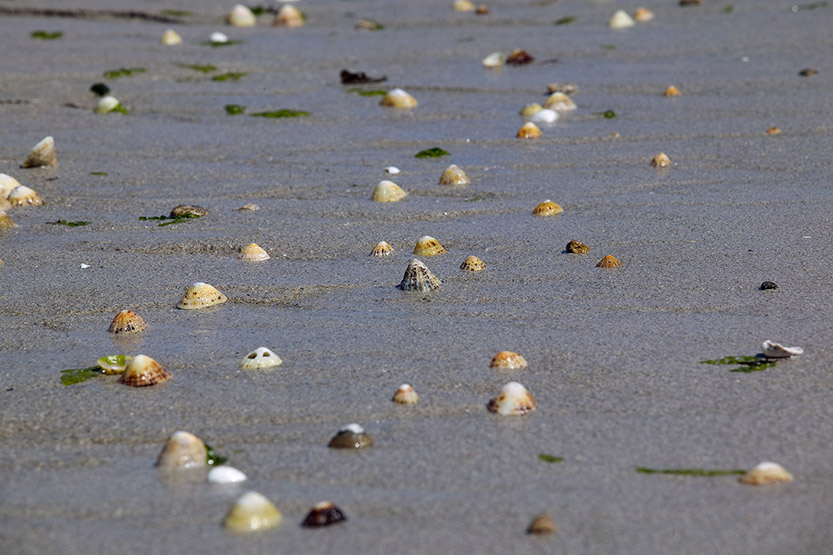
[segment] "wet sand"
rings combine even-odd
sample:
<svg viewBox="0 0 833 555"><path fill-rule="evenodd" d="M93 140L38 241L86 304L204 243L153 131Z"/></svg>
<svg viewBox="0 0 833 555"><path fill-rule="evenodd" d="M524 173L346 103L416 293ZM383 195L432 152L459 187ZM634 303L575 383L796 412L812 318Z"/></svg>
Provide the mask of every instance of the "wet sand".
<svg viewBox="0 0 833 555"><path fill-rule="evenodd" d="M833 294L830 175L833 6L791 13L788 1L714 2L695 7L645 0L656 20L617 32L606 26L616 8L632 12L638 4L576 1L490 3L490 16L453 13L448 2L414 2L394 7L378 0L298 4L309 15L306 28L274 29L264 15L255 29L228 29L221 20L231 6L186 2L5 2L0 6L192 11L179 25L109 18L0 17L0 171L39 191L46 205L9 211L20 227L0 235L0 454L0 550L4 553L276 553L825 553L832 542L830 373ZM250 477L241 487L165 480L152 465L168 435L182 428L198 435ZM59 373L114 353L151 355L173 373L173 380L152 388L128 389L111 376L63 387ZM578 107L532 142L515 139L523 105L541 101L550 82L576 82ZM271 498L285 515L280 528L252 536L229 535L220 525L234 498L250 488ZM791 485L744 487L733 477L639 475L635 467L745 469L765 460L780 462L796 477ZM429 295L396 290L417 239L426 233L439 239L450 252L422 260L445 283ZM737 373L698 361L758 353L763 339L804 347L805 355L760 372ZM523 418L488 414L485 403L513 379L529 387L539 408ZM174 309L189 283L211 282L230 302L206 311ZM349 422L360 422L376 442L367 450L344 452L326 448L332 434ZM298 526L311 506L326 498L341 506L349 522L317 531ZM403 170L392 178L410 195L390 206L369 202L370 191L390 164ZM32 144L54 135L60 164L56 169L18 169ZM421 103L411 111L392 110L354 92L399 86ZM113 315L128 307L143 316L150 328L137 338L116 338L106 332ZM237 361L259 346L270 346L285 362L274 373L239 372ZM180 202L206 206L209 216L164 228L138 217L166 214ZM524 48L537 58L532 65L489 71L479 61L492 51ZM104 80L130 113L96 116L90 85ZM311 112L309 118L269 119L225 115L224 104L245 104L248 113L286 108ZM491 356L506 349L523 353L530 368L512 372L489 369ZM441 187L436 181L450 162L465 168L473 183L464 189ZM341 86L338 75L342 68L389 77L383 85ZM528 521L545 510L557 521L557 536L526 536ZM238 249L252 241L264 247L273 259L255 264L236 260ZM405 381L421 395L416 406L396 406L389 397ZM534 218L531 209L549 197L565 208L557 218ZM216 29L243 43L218 49L201 44ZM457 267L471 253L485 260L487 271L466 275ZM367 255L381 239L394 246L395 255L382 261ZM362 33L352 27L363 17L383 22L386 30ZM103 71L142 67L147 72L106 81ZM624 267L606 271L594 266L607 253L622 259ZM438 145L452 155L420 161L414 153ZM572 238L592 247L586 256L561 252ZM163 47L158 38L172 26L185 43ZM672 167L656 171L649 162L661 150L671 157ZM64 31L60 40L32 40L30 31ZM61 219L91 221L85 228L46 224ZM228 71L248 73L238 81L211 81ZM683 91L677 99L661 96L670 83ZM215 65L206 75L179 64ZM541 453L565 458L554 465L538 460ZM757 289L764 279L778 283L776 292ZM254 201L257 213L235 210Z"/></svg>

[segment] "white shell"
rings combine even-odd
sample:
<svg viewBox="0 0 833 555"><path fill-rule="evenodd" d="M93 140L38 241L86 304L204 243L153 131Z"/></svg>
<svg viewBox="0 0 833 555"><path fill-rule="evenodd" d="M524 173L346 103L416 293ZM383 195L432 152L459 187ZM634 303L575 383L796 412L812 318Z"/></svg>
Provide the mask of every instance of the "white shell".
<svg viewBox="0 0 833 555"><path fill-rule="evenodd" d="M784 467L777 463L768 461L760 463L740 477L739 480L742 484L759 486L794 481L793 477Z"/></svg>
<svg viewBox="0 0 833 555"><path fill-rule="evenodd" d="M374 188L371 195L371 200L377 202L396 202L401 200L407 196L407 192L400 188L398 185L391 181L387 180L381 180Z"/></svg>
<svg viewBox="0 0 833 555"><path fill-rule="evenodd" d="M351 432L355 434L361 434L365 432L364 428L357 423L351 423L339 429L339 432Z"/></svg>
<svg viewBox="0 0 833 555"><path fill-rule="evenodd" d="M554 110L546 108L540 110L530 117L529 121L536 123L552 123L556 121L559 117L558 113Z"/></svg>
<svg viewBox="0 0 833 555"><path fill-rule="evenodd" d="M455 0L453 3L453 7L454 11L461 12L470 12L475 10L475 5L469 0Z"/></svg>
<svg viewBox="0 0 833 555"><path fill-rule="evenodd" d="M224 525L227 529L237 532L250 532L272 528L280 524L282 520L282 515L275 505L264 496L256 492L248 492L237 499L224 520Z"/></svg>
<svg viewBox="0 0 833 555"><path fill-rule="evenodd" d="M243 472L233 467L224 465L212 469L208 474L206 478L207 482L214 484L226 484L239 483L244 481L248 478Z"/></svg>
<svg viewBox="0 0 833 555"><path fill-rule="evenodd" d="M506 416L513 415L523 415L536 409L536 404L529 391L521 384L517 382L509 382L503 386L498 396L490 400L488 407L488 411Z"/></svg>
<svg viewBox="0 0 833 555"><path fill-rule="evenodd" d="M52 136L47 136L37 143L31 150L28 156L21 166L25 168L49 166L55 166L57 163L54 140Z"/></svg>
<svg viewBox="0 0 833 555"><path fill-rule="evenodd" d="M119 106L120 102L117 98L111 95L107 95L100 98L95 109L95 113L100 114L106 114L110 112Z"/></svg>
<svg viewBox="0 0 833 555"><path fill-rule="evenodd" d="M400 173L401 171L400 169L395 166L387 166L384 170L386 174L394 175Z"/></svg>
<svg viewBox="0 0 833 555"><path fill-rule="evenodd" d="M11 191L17 187L21 185L18 180L11 176L0 172L0 200L6 199Z"/></svg>
<svg viewBox="0 0 833 555"><path fill-rule="evenodd" d="M226 43L230 40L227 35L221 32L212 32L209 37L209 41L212 43Z"/></svg>
<svg viewBox="0 0 833 555"><path fill-rule="evenodd" d="M613 29L621 29L635 26L635 21L626 12L622 10L617 10L614 14L609 21L609 26Z"/></svg>
<svg viewBox="0 0 833 555"><path fill-rule="evenodd" d="M574 110L578 107L569 96L562 92L555 92L548 97L544 103L543 108L550 109L557 111L569 111Z"/></svg>
<svg viewBox="0 0 833 555"><path fill-rule="evenodd" d="M236 4L227 16L227 22L231 25L237 27L253 27L256 23L256 18L251 10L247 7L241 4Z"/></svg>
<svg viewBox="0 0 833 555"><path fill-rule="evenodd" d="M156 464L157 467L167 470L186 470L202 468L206 466L206 448L204 442L194 434L186 431L178 431L170 436L158 458Z"/></svg>
<svg viewBox="0 0 833 555"><path fill-rule="evenodd" d="M409 108L416 107L418 104L417 100L411 95L401 88L394 88L387 93L380 102L380 105L398 108Z"/></svg>
<svg viewBox="0 0 833 555"><path fill-rule="evenodd" d="M161 38L162 44L167 45L176 45L182 43L182 37L172 29L167 29L163 34Z"/></svg>
<svg viewBox="0 0 833 555"><path fill-rule="evenodd" d="M239 364L239 368L246 370L271 368L282 364L282 360L272 351L265 347L261 347L245 356Z"/></svg>
<svg viewBox="0 0 833 555"><path fill-rule="evenodd" d="M487 68L496 68L501 67L505 64L506 60L506 54L502 52L493 52L484 58L482 61L483 66Z"/></svg>
<svg viewBox="0 0 833 555"><path fill-rule="evenodd" d="M305 25L304 17L301 11L292 5L284 4L278 11L273 21L273 25L276 26L291 28L301 27Z"/></svg>
<svg viewBox="0 0 833 555"><path fill-rule="evenodd" d="M762 347L764 355L769 358L787 358L789 357L803 354L803 348L799 347L787 347L769 340L763 342Z"/></svg>

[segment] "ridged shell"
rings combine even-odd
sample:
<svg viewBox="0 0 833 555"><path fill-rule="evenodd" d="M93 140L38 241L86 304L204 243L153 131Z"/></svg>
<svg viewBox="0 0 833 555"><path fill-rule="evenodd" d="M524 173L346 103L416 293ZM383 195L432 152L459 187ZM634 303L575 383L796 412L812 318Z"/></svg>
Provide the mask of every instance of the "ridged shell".
<svg viewBox="0 0 833 555"><path fill-rule="evenodd" d="M615 257L611 255L606 255L597 263L596 267L601 268L613 268L620 267L624 264L620 260Z"/></svg>
<svg viewBox="0 0 833 555"><path fill-rule="evenodd" d="M590 251L590 247L583 243L576 240L572 240L566 245L565 250L566 252L574 254L585 254Z"/></svg>
<svg viewBox="0 0 833 555"><path fill-rule="evenodd" d="M130 310L123 310L115 315L108 329L108 332L116 334L124 334L137 333L143 331L147 328L147 325L143 319L134 312Z"/></svg>
<svg viewBox="0 0 833 555"><path fill-rule="evenodd" d="M544 513L535 517L531 522L527 529L527 534L540 535L554 534L557 529L553 520L548 513Z"/></svg>
<svg viewBox="0 0 833 555"><path fill-rule="evenodd" d="M613 29L622 29L632 27L635 25L634 19L623 10L617 10L613 15L609 21L609 27Z"/></svg>
<svg viewBox="0 0 833 555"><path fill-rule="evenodd" d="M563 212L563 208L559 205L551 200L547 199L535 207L532 213L536 216L553 216L559 214Z"/></svg>
<svg viewBox="0 0 833 555"><path fill-rule="evenodd" d="M168 380L173 376L153 359L145 355L137 355L127 366L124 373L122 374L121 383L129 386L138 387L150 386L164 382Z"/></svg>
<svg viewBox="0 0 833 555"><path fill-rule="evenodd" d="M180 204L173 208L170 213L170 218L193 217L202 217L208 215L208 210L203 207L195 205Z"/></svg>
<svg viewBox="0 0 833 555"><path fill-rule="evenodd" d="M530 139L541 138L542 133L539 127L532 122L528 122L523 124L516 134L517 138L526 139Z"/></svg>
<svg viewBox="0 0 833 555"><path fill-rule="evenodd" d="M394 250L386 241L382 241L375 245L370 254L370 256L377 257L390 257L394 252Z"/></svg>
<svg viewBox="0 0 833 555"><path fill-rule="evenodd" d="M472 255L468 257L461 263L460 268L462 270L470 272L479 272L485 270L486 266L484 262L477 256Z"/></svg>
<svg viewBox="0 0 833 555"><path fill-rule="evenodd" d="M765 340L762 345L763 354L768 358L786 358L803 354L803 348L799 347L786 347L778 343L775 343L769 340Z"/></svg>
<svg viewBox="0 0 833 555"><path fill-rule="evenodd" d="M305 518L301 525L304 527L313 528L328 526L346 521L347 519L343 512L339 508L329 501L316 503Z"/></svg>
<svg viewBox="0 0 833 555"><path fill-rule="evenodd" d="M244 481L248 478L243 472L233 467L227 465L223 465L211 469L206 476L206 482L214 484L230 484L239 483Z"/></svg>
<svg viewBox="0 0 833 555"><path fill-rule="evenodd" d="M31 150L28 156L20 167L27 168L49 166L53 166L57 165L57 159L53 137L47 136L35 145Z"/></svg>
<svg viewBox="0 0 833 555"><path fill-rule="evenodd" d="M16 179L8 174L0 173L0 199L6 199L11 191L22 184Z"/></svg>
<svg viewBox="0 0 833 555"><path fill-rule="evenodd" d="M671 160L666 154L661 152L654 157L651 162L652 166L659 168L664 168L670 166Z"/></svg>
<svg viewBox="0 0 833 555"><path fill-rule="evenodd" d="M4 211L0 209L0 230L6 230L11 229L17 227L17 225L9 215Z"/></svg>
<svg viewBox="0 0 833 555"><path fill-rule="evenodd" d="M413 251L413 254L420 256L431 256L440 255L446 253L447 251L443 245L435 238L426 235L420 238L417 242Z"/></svg>
<svg viewBox="0 0 833 555"><path fill-rule="evenodd" d="M342 449L358 449L372 446L373 442L372 438L368 435L360 425L354 423L346 426L340 430L329 442L328 447Z"/></svg>
<svg viewBox="0 0 833 555"><path fill-rule="evenodd" d="M10 192L7 199L13 207L30 206L36 206L43 205L44 202L35 190L23 185L19 185Z"/></svg>
<svg viewBox="0 0 833 555"><path fill-rule="evenodd" d="M396 202L401 200L407 196L407 192L406 192L393 182L388 180L381 180L374 188L371 195L371 200L377 202Z"/></svg>
<svg viewBox="0 0 833 555"><path fill-rule="evenodd" d="M410 384L401 384L392 397L392 401L399 404L414 404L418 402L418 394Z"/></svg>
<svg viewBox="0 0 833 555"><path fill-rule="evenodd" d="M664 96L667 97L673 97L680 96L681 94L679 90L676 86L672 85L670 85L664 92Z"/></svg>
<svg viewBox="0 0 833 555"><path fill-rule="evenodd" d="M305 20L303 15L300 10L293 6L285 3L278 11L273 21L273 25L275 26L291 28L297 28L305 25Z"/></svg>
<svg viewBox="0 0 833 555"><path fill-rule="evenodd" d="M239 27L253 27L256 23L256 18L251 9L241 4L237 4L232 8L227 17L227 23L232 26Z"/></svg>
<svg viewBox="0 0 833 555"><path fill-rule="evenodd" d="M568 111L575 110L577 107L574 101L564 93L559 91L551 94L546 100L543 105L543 107L557 111Z"/></svg>
<svg viewBox="0 0 833 555"><path fill-rule="evenodd" d="M761 462L743 475L739 477L739 482L746 485L767 485L784 482L790 482L794 481L793 476L780 465L773 462Z"/></svg>
<svg viewBox="0 0 833 555"><path fill-rule="evenodd" d="M176 306L177 308L189 310L200 309L223 303L228 300L226 296L220 292L214 287L206 283L200 282L196 282L190 286Z"/></svg>
<svg viewBox="0 0 833 555"><path fill-rule="evenodd" d="M635 11L633 15L633 19L637 22L641 23L646 22L653 20L655 16L653 12L643 7L638 7Z"/></svg>
<svg viewBox="0 0 833 555"><path fill-rule="evenodd" d="M245 370L264 369L275 367L282 364L282 360L272 351L265 347L260 347L243 358L239 364L240 368Z"/></svg>
<svg viewBox="0 0 833 555"><path fill-rule="evenodd" d="M250 244L241 248L238 258L242 260L251 261L263 261L271 258L265 250L255 243Z"/></svg>
<svg viewBox="0 0 833 555"><path fill-rule="evenodd" d="M426 292L439 289L441 285L441 281L432 274L425 264L417 259L413 259L409 264L406 270L402 280L398 286L402 291L411 291Z"/></svg>
<svg viewBox="0 0 833 555"><path fill-rule="evenodd" d="M517 382L508 382L501 390L498 396L490 400L487 406L489 411L495 413L506 416L511 415L523 415L536 409L536 405L535 400L526 388L521 384Z"/></svg>
<svg viewBox="0 0 833 555"><path fill-rule="evenodd" d="M164 45L176 45L182 43L182 38L177 32L172 29L167 29L163 34L161 38L161 43Z"/></svg>
<svg viewBox="0 0 833 555"><path fill-rule="evenodd" d="M527 105L520 111L520 115L526 117L530 117L534 115L543 109L541 105L537 103L532 103Z"/></svg>
<svg viewBox="0 0 833 555"><path fill-rule="evenodd" d="M439 184L450 186L464 186L470 184L470 179L465 172L465 171L455 164L452 164L444 171L439 180Z"/></svg>
<svg viewBox="0 0 833 555"><path fill-rule="evenodd" d="M207 464L207 451L204 442L193 434L186 431L176 431L167 441L156 462L157 467L168 470L186 470L204 468Z"/></svg>
<svg viewBox="0 0 833 555"><path fill-rule="evenodd" d="M490 362L490 368L509 369L516 369L527 368L528 364L525 358L518 353L510 351L502 351L495 355Z"/></svg>
<svg viewBox="0 0 833 555"><path fill-rule="evenodd" d="M237 499L223 521L224 527L235 532L251 532L273 528L279 525L282 521L282 515L275 505L264 496L256 492L248 492Z"/></svg>
<svg viewBox="0 0 833 555"><path fill-rule="evenodd" d="M418 104L417 100L411 95L399 87L391 90L384 96L380 102L380 105L385 106L399 108L412 108L417 106Z"/></svg>

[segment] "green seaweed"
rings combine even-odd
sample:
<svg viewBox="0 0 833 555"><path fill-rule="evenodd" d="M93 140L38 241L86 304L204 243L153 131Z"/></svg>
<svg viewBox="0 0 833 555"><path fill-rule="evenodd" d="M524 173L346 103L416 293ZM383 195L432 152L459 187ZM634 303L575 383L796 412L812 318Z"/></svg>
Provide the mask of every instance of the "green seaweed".
<svg viewBox="0 0 833 555"><path fill-rule="evenodd" d="M210 79L213 81L237 81L249 74L245 72L226 72L226 73L214 76Z"/></svg>
<svg viewBox="0 0 833 555"><path fill-rule="evenodd" d="M684 476L707 477L715 477L733 475L742 475L747 472L744 470L720 470L698 469L656 469L644 467L636 467L636 472L646 474L682 475Z"/></svg>
<svg viewBox="0 0 833 555"><path fill-rule="evenodd" d="M244 42L241 40L230 40L223 42L218 42L208 41L201 44L203 44L215 48L230 46L241 44Z"/></svg>
<svg viewBox="0 0 833 555"><path fill-rule="evenodd" d="M227 462L228 458L217 454L212 447L208 443L204 443L206 450L206 461L209 466L218 466L223 464Z"/></svg>
<svg viewBox="0 0 833 555"><path fill-rule="evenodd" d="M458 43L466 43L473 42L477 39L475 37L469 36L470 37L465 37L458 39L457 40Z"/></svg>
<svg viewBox="0 0 833 555"><path fill-rule="evenodd" d="M107 176L108 174L108 172L98 171L94 172L90 172L89 174L95 176Z"/></svg>
<svg viewBox="0 0 833 555"><path fill-rule="evenodd" d="M601 45L601 48L605 50L614 50L616 49L615 45L607 44L603 45Z"/></svg>
<svg viewBox="0 0 833 555"><path fill-rule="evenodd" d="M615 118L617 114L612 110L607 110L602 114L605 119L611 119Z"/></svg>
<svg viewBox="0 0 833 555"><path fill-rule="evenodd" d="M64 225L70 227L77 227L89 225L92 222L84 221L68 221L63 219L52 222L48 222L49 224L54 225Z"/></svg>
<svg viewBox="0 0 833 555"><path fill-rule="evenodd" d="M569 24L573 23L577 21L577 17L572 16L568 16L559 19L554 22L553 25L557 26Z"/></svg>
<svg viewBox="0 0 833 555"><path fill-rule="evenodd" d="M170 9L162 9L159 14L172 17L188 17L192 15L192 12L186 10Z"/></svg>
<svg viewBox="0 0 833 555"><path fill-rule="evenodd" d="M795 12L812 10L828 6L828 1L819 1L821 2L806 3L808 4L793 5L790 11Z"/></svg>
<svg viewBox="0 0 833 555"><path fill-rule="evenodd" d="M365 90L353 89L348 92L355 92L361 96L367 97L374 96L385 96L388 92L385 90Z"/></svg>
<svg viewBox="0 0 833 555"><path fill-rule="evenodd" d="M147 71L145 68L137 67L135 68L120 68L116 70L110 70L103 72L103 77L106 79L116 79L122 77L127 77L136 75Z"/></svg>
<svg viewBox="0 0 833 555"><path fill-rule="evenodd" d="M265 14L266 12L266 7L265 7L261 5L255 5L251 6L247 6L253 14L257 17Z"/></svg>
<svg viewBox="0 0 833 555"><path fill-rule="evenodd" d="M71 369L61 370L61 383L66 386L80 383L97 376L103 375L103 371L101 367L96 365L88 368Z"/></svg>
<svg viewBox="0 0 833 555"><path fill-rule="evenodd" d="M203 73L209 73L217 70L218 68L211 64L202 65L196 64L186 64L180 63L176 65L182 67Z"/></svg>
<svg viewBox="0 0 833 555"><path fill-rule="evenodd" d="M537 456L541 461L549 463L561 463L564 459L563 457L559 457L542 453Z"/></svg>
<svg viewBox="0 0 833 555"><path fill-rule="evenodd" d="M31 38L35 39L44 40L53 40L60 39L63 35L63 31L48 31L38 30L30 33Z"/></svg>
<svg viewBox="0 0 833 555"><path fill-rule="evenodd" d="M276 118L288 118L309 116L311 113L301 110L279 109L281 110L259 112L250 114L253 117Z"/></svg>
<svg viewBox="0 0 833 555"><path fill-rule="evenodd" d="M163 216L156 216L150 217L144 216L138 218L141 221L165 220L163 222L157 225L161 227L181 223L187 221L191 219L199 218L200 216L193 214L183 214L182 216L174 217L162 215Z"/></svg>
<svg viewBox="0 0 833 555"><path fill-rule="evenodd" d="M239 115L245 113L246 107L241 105L235 104L228 104L223 107L228 115Z"/></svg>
<svg viewBox="0 0 833 555"><path fill-rule="evenodd" d="M120 103L113 108L111 109L106 113L115 113L128 114L128 110Z"/></svg>
<svg viewBox="0 0 833 555"><path fill-rule="evenodd" d="M761 371L776 365L776 361L768 358L755 356L729 356L718 359L700 361L701 364L720 365L739 365L738 367L730 370L730 372L734 372L747 373Z"/></svg>
<svg viewBox="0 0 833 555"><path fill-rule="evenodd" d="M443 149L438 147L434 147L429 149L423 150L419 152L415 155L415 158L421 158L419 159L430 158L437 158L450 155L450 153Z"/></svg>
<svg viewBox="0 0 833 555"><path fill-rule="evenodd" d="M723 13L727 14L731 14L734 10L734 6L730 4L726 6L725 6L723 10L722 9Z"/></svg>

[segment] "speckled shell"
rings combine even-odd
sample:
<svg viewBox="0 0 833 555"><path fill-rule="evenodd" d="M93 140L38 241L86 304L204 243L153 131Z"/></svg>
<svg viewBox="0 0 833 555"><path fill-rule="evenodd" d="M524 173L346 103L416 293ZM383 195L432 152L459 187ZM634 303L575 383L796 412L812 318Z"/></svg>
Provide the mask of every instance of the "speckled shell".
<svg viewBox="0 0 833 555"><path fill-rule="evenodd" d="M242 260L251 261L263 261L271 258L265 250L255 243L250 244L241 248L238 258Z"/></svg>
<svg viewBox="0 0 833 555"><path fill-rule="evenodd" d="M667 97L673 97L680 96L681 94L679 90L676 86L672 85L670 85L664 92L664 96Z"/></svg>
<svg viewBox="0 0 833 555"><path fill-rule="evenodd" d="M516 134L517 138L526 139L532 139L541 138L542 133L540 129L537 125L531 122L526 122L528 123L523 124Z"/></svg>
<svg viewBox="0 0 833 555"><path fill-rule="evenodd" d="M17 187L21 185L19 181L13 177L7 174L0 173L0 200L6 199L11 191Z"/></svg>
<svg viewBox="0 0 833 555"><path fill-rule="evenodd" d="M441 285L441 281L432 274L425 264L417 259L413 259L409 264L406 270L402 280L398 286L402 291L411 291L426 292L439 289Z"/></svg>
<svg viewBox="0 0 833 555"><path fill-rule="evenodd" d="M635 11L633 15L633 19L637 22L644 23L653 20L655 16L653 12L643 7L638 7Z"/></svg>
<svg viewBox="0 0 833 555"><path fill-rule="evenodd" d="M177 32L172 29L167 29L163 34L161 38L161 43L164 45L176 45L182 43L182 38Z"/></svg>
<svg viewBox="0 0 833 555"><path fill-rule="evenodd" d="M300 10L293 6L285 3L278 11L273 21L274 26L293 28L301 27L305 25L305 21L303 15Z"/></svg>
<svg viewBox="0 0 833 555"><path fill-rule="evenodd" d="M472 255L468 257L461 263L460 268L461 270L471 272L479 272L485 270L486 266L484 262L477 256Z"/></svg>
<svg viewBox="0 0 833 555"><path fill-rule="evenodd" d="M786 347L778 343L773 342L769 340L765 340L762 345L762 349L765 356L769 358L786 358L803 354L803 348L799 347Z"/></svg>
<svg viewBox="0 0 833 555"><path fill-rule="evenodd" d="M426 235L420 238L417 242L413 251L413 254L420 256L431 256L440 255L446 253L447 251L443 245L435 238Z"/></svg>
<svg viewBox="0 0 833 555"><path fill-rule="evenodd" d="M388 180L382 180L374 188L371 195L371 200L377 202L396 202L401 200L407 196L407 192L406 192L393 182Z"/></svg>
<svg viewBox="0 0 833 555"><path fill-rule="evenodd" d="M394 250L386 241L382 241L373 247L370 256L377 257L388 257L394 254Z"/></svg>
<svg viewBox="0 0 833 555"><path fill-rule="evenodd" d="M572 240L566 245L565 250L566 252L574 254L585 254L590 251L590 247L583 243L576 240Z"/></svg>
<svg viewBox="0 0 833 555"><path fill-rule="evenodd" d="M506 416L517 415L523 415L536 409L536 405L535 400L526 388L521 384L517 382L508 382L501 390L498 396L490 400L487 406L489 411L495 413Z"/></svg>
<svg viewBox="0 0 833 555"><path fill-rule="evenodd" d="M245 370L264 369L276 367L282 364L282 360L272 351L265 347L260 347L243 358L239 364L240 368Z"/></svg>
<svg viewBox="0 0 833 555"><path fill-rule="evenodd" d="M6 230L11 229L17 227L17 225L9 215L4 211L0 209L0 230Z"/></svg>
<svg viewBox="0 0 833 555"><path fill-rule="evenodd" d="M346 521L347 519L343 512L339 508L329 501L323 501L314 505L300 526L314 528L328 526Z"/></svg>
<svg viewBox="0 0 833 555"><path fill-rule="evenodd" d="M237 27L253 27L256 23L256 18L251 9L241 4L237 4L232 9L226 18L229 25Z"/></svg>
<svg viewBox="0 0 833 555"><path fill-rule="evenodd" d="M534 115L543 109L543 108L540 104L536 103L528 104L521 109L520 115L526 117L530 117Z"/></svg>
<svg viewBox="0 0 833 555"><path fill-rule="evenodd" d="M502 351L495 355L490 362L490 368L509 369L518 369L527 368L528 364L525 358L518 353L510 351Z"/></svg>
<svg viewBox="0 0 833 555"><path fill-rule="evenodd" d="M544 103L543 107L557 111L568 111L575 110L577 107L574 101L569 96L564 93L559 91L551 94Z"/></svg>
<svg viewBox="0 0 833 555"><path fill-rule="evenodd" d="M444 171L440 178L439 183L440 185L455 186L464 186L470 184L470 179L465 172L465 171L455 164L452 164Z"/></svg>
<svg viewBox="0 0 833 555"><path fill-rule="evenodd" d="M203 468L207 466L207 451L204 442L193 434L186 431L176 431L167 441L156 462L156 466L162 469L169 470L186 470Z"/></svg>
<svg viewBox="0 0 833 555"><path fill-rule="evenodd" d="M613 29L622 29L635 26L635 23L632 17L622 10L617 10L613 15L609 21L609 27Z"/></svg>
<svg viewBox="0 0 833 555"><path fill-rule="evenodd" d="M206 476L206 482L214 484L230 484L239 483L244 481L248 478L243 472L233 467L227 465L223 465L211 469Z"/></svg>
<svg viewBox="0 0 833 555"><path fill-rule="evenodd" d="M350 424L340 430L329 442L328 447L332 448L347 449L358 449L372 446L373 442L372 438L367 434L362 427L357 424Z"/></svg>
<svg viewBox="0 0 833 555"><path fill-rule="evenodd" d="M187 217L202 217L208 215L208 211L206 208L194 205L181 204L173 208L170 213L170 217L174 218Z"/></svg>
<svg viewBox="0 0 833 555"><path fill-rule="evenodd" d="M553 216L559 214L563 212L563 208L559 205L551 200L547 199L535 207L532 213L536 216Z"/></svg>
<svg viewBox="0 0 833 555"><path fill-rule="evenodd" d="M31 150L28 156L20 167L27 168L49 166L53 166L57 165L57 159L53 137L47 136L35 145Z"/></svg>
<svg viewBox="0 0 833 555"><path fill-rule="evenodd" d="M36 206L43 205L44 202L35 190L23 185L19 185L10 192L7 199L13 207L30 206Z"/></svg>
<svg viewBox="0 0 833 555"><path fill-rule="evenodd" d="M399 88L391 89L380 101L380 105L389 107L402 108L412 108L417 106L418 104L417 100L411 95L405 91Z"/></svg>
<svg viewBox="0 0 833 555"><path fill-rule="evenodd" d="M527 534L540 535L554 534L557 529L555 524L549 514L544 513L535 517L531 522L527 529Z"/></svg>
<svg viewBox="0 0 833 555"><path fill-rule="evenodd" d="M114 334L128 334L142 332L148 327L143 319L134 312L130 310L123 310L115 315L107 331Z"/></svg>
<svg viewBox="0 0 833 555"><path fill-rule="evenodd" d="M392 401L399 404L414 404L418 402L418 394L410 384L401 384L392 397Z"/></svg>
<svg viewBox="0 0 833 555"><path fill-rule="evenodd" d="M188 310L201 309L223 303L227 301L227 297L212 286L206 283L198 282L191 285L176 306L177 308Z"/></svg>
<svg viewBox="0 0 833 555"><path fill-rule="evenodd" d="M664 168L670 166L671 160L666 154L661 152L655 156L652 160L651 165L658 168Z"/></svg>
<svg viewBox="0 0 833 555"><path fill-rule="evenodd" d="M768 485L783 482L791 482L794 480L793 476L780 465L773 462L761 462L743 475L739 477L739 482L748 485Z"/></svg>
<svg viewBox="0 0 833 555"><path fill-rule="evenodd" d="M615 257L611 255L606 255L597 263L596 267L601 268L613 268L620 267L624 264L620 260Z"/></svg>
<svg viewBox="0 0 833 555"><path fill-rule="evenodd" d="M282 515L275 505L264 496L256 492L248 492L237 499L225 518L223 524L226 529L236 532L251 532L273 528L279 525L282 521Z"/></svg>
<svg viewBox="0 0 833 555"><path fill-rule="evenodd" d="M137 387L150 386L165 382L171 378L171 374L160 365L153 359L145 355L137 355L126 367L121 379L121 383L130 386Z"/></svg>

